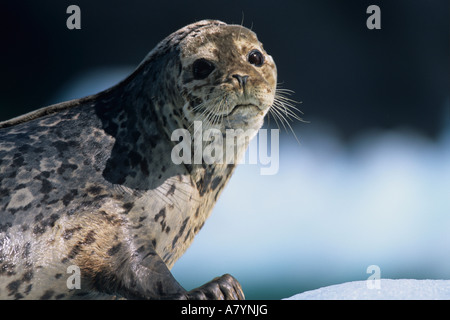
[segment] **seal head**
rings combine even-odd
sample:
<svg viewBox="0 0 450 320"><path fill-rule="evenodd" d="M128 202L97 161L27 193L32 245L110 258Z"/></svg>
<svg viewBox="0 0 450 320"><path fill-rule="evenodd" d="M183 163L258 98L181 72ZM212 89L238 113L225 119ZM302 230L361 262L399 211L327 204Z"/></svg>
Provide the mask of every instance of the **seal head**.
<svg viewBox="0 0 450 320"><path fill-rule="evenodd" d="M243 27L218 24L202 30L201 34L193 32L183 40L181 54L182 70L177 82L185 102L183 112L188 124L199 119L216 128L251 129L258 130L262 125L264 117L273 103L276 89L276 68L272 57L266 53L254 33Z"/></svg>

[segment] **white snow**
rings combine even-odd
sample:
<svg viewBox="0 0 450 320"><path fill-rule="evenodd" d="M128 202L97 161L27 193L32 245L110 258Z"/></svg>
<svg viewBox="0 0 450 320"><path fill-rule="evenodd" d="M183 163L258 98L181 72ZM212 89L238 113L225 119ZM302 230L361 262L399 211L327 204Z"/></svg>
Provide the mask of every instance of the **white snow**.
<svg viewBox="0 0 450 320"><path fill-rule="evenodd" d="M373 288L369 285L367 280L363 281L356 281L324 287L319 289L308 291L290 297L284 300L437 300L445 300L450 299L450 280L426 280L404 279L380 279L380 284L379 289Z"/></svg>

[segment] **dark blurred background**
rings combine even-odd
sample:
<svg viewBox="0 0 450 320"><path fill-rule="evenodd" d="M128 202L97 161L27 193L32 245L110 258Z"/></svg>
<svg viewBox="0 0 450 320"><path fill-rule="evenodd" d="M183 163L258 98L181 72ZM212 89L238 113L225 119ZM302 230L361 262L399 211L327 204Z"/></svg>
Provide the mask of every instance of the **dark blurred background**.
<svg viewBox="0 0 450 320"><path fill-rule="evenodd" d="M442 107L449 90L449 1L327 1L184 1L20 1L2 1L0 17L1 46L0 121L57 101L50 101L68 80L92 68L115 65L127 65L136 66L159 41L172 32L185 25L201 19L211 18L244 25L253 29L277 63L280 83L296 92L294 98L302 102L301 109L306 120L318 118L335 123L344 138L348 138L367 128L390 128L400 126L411 126L434 138L442 126ZM66 7L76 3L81 9L81 30L67 30L66 25ZM366 9L372 3L381 7L381 30L368 30L366 26Z"/></svg>
<svg viewBox="0 0 450 320"><path fill-rule="evenodd" d="M132 71L157 43L172 32L192 22L208 18L243 25L255 31L278 66L278 80L282 87L296 91L291 98L302 102L299 106L308 124L297 122L292 124L301 142L300 146L284 133L281 143L280 170L276 176L261 176L257 168L240 166L218 203L213 214L186 253L174 267L174 275L188 290L228 271L240 279L248 298L278 299L322 286L367 278L366 267L371 264L380 264L383 278L450 278L450 261L448 257L450 218L450 104L449 96L450 44L449 4L448 0L422 1L401 0L389 1L339 0L291 1L86 1L19 1L0 1L0 121L54 103L92 93L118 81ZM66 8L74 3L81 8L81 30L68 30ZM368 30L366 8L373 3L381 8L381 30Z"/></svg>

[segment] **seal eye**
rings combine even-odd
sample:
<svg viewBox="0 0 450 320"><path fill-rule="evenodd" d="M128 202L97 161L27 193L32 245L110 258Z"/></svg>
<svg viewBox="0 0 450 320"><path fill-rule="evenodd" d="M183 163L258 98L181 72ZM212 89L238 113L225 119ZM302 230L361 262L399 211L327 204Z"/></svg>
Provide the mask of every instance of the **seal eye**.
<svg viewBox="0 0 450 320"><path fill-rule="evenodd" d="M251 64L257 66L255 67L260 67L262 66L264 62L264 58L263 54L259 51L255 49L250 52L248 56L248 62Z"/></svg>
<svg viewBox="0 0 450 320"><path fill-rule="evenodd" d="M193 65L193 75L195 80L205 79L215 68L214 64L211 62L205 59L201 58L196 60Z"/></svg>

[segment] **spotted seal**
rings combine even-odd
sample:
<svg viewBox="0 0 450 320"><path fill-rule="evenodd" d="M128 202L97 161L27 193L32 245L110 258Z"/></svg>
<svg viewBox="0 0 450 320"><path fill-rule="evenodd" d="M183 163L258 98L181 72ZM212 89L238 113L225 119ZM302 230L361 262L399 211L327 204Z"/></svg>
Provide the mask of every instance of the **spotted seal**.
<svg viewBox="0 0 450 320"><path fill-rule="evenodd" d="M50 299L119 297L130 299L244 299L240 284L230 274L219 277L196 289L187 292L168 271L189 246L209 215L218 197L235 169L236 163L199 163L174 165L171 153L175 143L171 138L172 131L182 127L194 135L192 123L199 119L207 128L216 128L224 132L228 129L259 129L275 98L277 73L274 61L265 51L253 32L239 25L230 25L214 20L203 20L180 29L163 40L151 51L133 73L120 83L95 95L50 106L0 124L0 299ZM79 267L80 289L68 286L69 266ZM236 158L241 157L249 142L245 141L237 146Z"/></svg>

